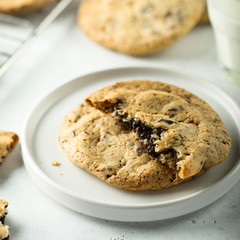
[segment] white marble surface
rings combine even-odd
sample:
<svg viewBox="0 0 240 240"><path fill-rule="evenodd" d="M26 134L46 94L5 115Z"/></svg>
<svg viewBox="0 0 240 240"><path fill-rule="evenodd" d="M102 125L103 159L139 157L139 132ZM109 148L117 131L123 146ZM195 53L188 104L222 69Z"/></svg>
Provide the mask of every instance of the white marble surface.
<svg viewBox="0 0 240 240"><path fill-rule="evenodd" d="M171 47L160 53L146 57L131 57L110 51L96 44L86 37L78 28L76 24L76 8L78 3L74 2L63 13L29 48L25 53L0 80L0 129L18 132L21 139L21 133L24 122L29 111L44 95L59 85L83 74L109 68L122 66L149 66L166 67L197 75L219 86L230 95L240 106L240 87L224 81L221 77L216 61L216 53L213 32L210 26L200 26L196 28ZM60 205L40 191L32 181L27 172L22 162L20 144L0 168L0 197L7 199L9 203L9 214L6 219L6 224L10 225L11 239L25 240L60 239L102 239L106 240L121 239L127 240L136 239L179 239L201 239L236 240L240 238L240 181L235 185L224 197L207 207L196 212L170 220L142 223L128 223L108 221L89 217L72 211Z"/></svg>

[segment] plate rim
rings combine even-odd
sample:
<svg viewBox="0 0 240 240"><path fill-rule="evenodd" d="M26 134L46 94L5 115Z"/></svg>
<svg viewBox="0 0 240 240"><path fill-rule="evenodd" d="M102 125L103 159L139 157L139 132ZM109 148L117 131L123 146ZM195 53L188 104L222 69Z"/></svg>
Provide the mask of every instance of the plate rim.
<svg viewBox="0 0 240 240"><path fill-rule="evenodd" d="M112 204L108 202L98 201L80 195L72 191L61 186L53 180L38 167L35 160L31 161L29 159L35 159L32 155L30 150L28 149L27 138L28 125L36 110L38 108L43 104L43 102L53 94L62 89L68 85L78 81L83 78L94 76L94 75L126 70L129 71L149 70L169 72L183 76L192 77L195 81L200 82L204 84L204 86L209 86L216 91L217 91L226 97L227 99L234 107L240 119L240 109L235 101L225 92L215 85L205 80L201 79L197 76L166 67L127 66L127 67L108 68L94 72L85 73L52 89L46 94L38 101L34 105L30 110L28 115L25 121L22 134L22 143L21 143L23 154L23 159L25 165L30 163L33 168L45 182L49 183L52 187L56 188L63 193L82 201L87 202L101 206L113 207L118 208L144 209L169 206L198 197L203 194L210 191L212 188L216 188L228 181L229 178L234 179L232 182L232 186L228 188L225 192L223 191L213 202L222 196L234 186L236 182L240 179L240 174L238 174L240 170L240 155L234 165L235 167L230 169L223 177L213 184L208 187L186 196L178 198L173 200L155 203L133 204ZM240 127L235 120L238 130L240 130ZM69 94L67 92L66 96ZM206 205L210 204L211 202L207 204Z"/></svg>

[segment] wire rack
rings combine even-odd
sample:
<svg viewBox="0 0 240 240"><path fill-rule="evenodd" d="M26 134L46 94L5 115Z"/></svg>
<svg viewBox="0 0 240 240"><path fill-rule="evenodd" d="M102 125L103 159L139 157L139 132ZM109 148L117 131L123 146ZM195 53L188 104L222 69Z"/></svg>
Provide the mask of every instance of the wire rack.
<svg viewBox="0 0 240 240"><path fill-rule="evenodd" d="M61 0L47 8L40 11L22 16L15 16L4 14L0 14L0 78L18 58L35 38L62 12L73 0Z"/></svg>

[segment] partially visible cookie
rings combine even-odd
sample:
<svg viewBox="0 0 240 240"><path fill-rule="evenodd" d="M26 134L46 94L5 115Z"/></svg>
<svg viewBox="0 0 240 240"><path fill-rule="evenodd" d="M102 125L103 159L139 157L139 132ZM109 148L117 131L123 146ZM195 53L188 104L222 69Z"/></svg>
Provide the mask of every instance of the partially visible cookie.
<svg viewBox="0 0 240 240"><path fill-rule="evenodd" d="M59 139L59 143L69 159L75 164L93 174L104 181L116 187L131 190L158 190L170 187L191 179L183 179L178 176L178 171L170 167L166 164L162 164L160 159L167 159L171 157L171 153L164 153L160 158L155 158L148 154L139 141L134 138L129 130L117 122L112 117L97 110L84 103L69 113L64 119L60 130Z"/></svg>
<svg viewBox="0 0 240 240"><path fill-rule="evenodd" d="M9 226L5 225L5 227L0 221L0 240L8 240L9 238Z"/></svg>
<svg viewBox="0 0 240 240"><path fill-rule="evenodd" d="M78 13L78 23L82 30L92 39L98 43L108 48L130 55L144 55L157 52L167 47L172 44L189 31L198 23L203 11L205 5L203 0L131 0L85 0L80 5Z"/></svg>
<svg viewBox="0 0 240 240"><path fill-rule="evenodd" d="M129 81L125 82L119 82L99 90L89 95L86 101L92 106L106 113L110 113L117 120L133 132L136 137L146 149L149 155L160 160L165 165L177 171L180 178L185 179L200 173L203 169L207 169L220 163L227 158L231 144L231 138L223 123L217 114L208 104L191 93L181 88L166 83L149 81ZM168 158L164 158L165 154L168 154Z"/></svg>
<svg viewBox="0 0 240 240"><path fill-rule="evenodd" d="M8 213L8 208L7 210L8 205L8 202L6 200L2 199L0 199L0 221L3 225L4 223L5 217Z"/></svg>
<svg viewBox="0 0 240 240"><path fill-rule="evenodd" d="M8 208L8 202L6 200L2 199L0 199L0 240L8 240L9 238L9 226L5 225L4 227L3 223L4 224L5 217L8 213L7 206Z"/></svg>
<svg viewBox="0 0 240 240"><path fill-rule="evenodd" d="M45 7L52 3L58 1L56 0L0 0L0 12L5 13L13 14L22 13L20 14L36 11Z"/></svg>
<svg viewBox="0 0 240 240"><path fill-rule="evenodd" d="M14 148L17 143L19 140L19 139L18 135L12 132L4 131L0 131L0 165L3 161Z"/></svg>
<svg viewBox="0 0 240 240"><path fill-rule="evenodd" d="M200 24L204 24L209 23L209 17L208 12L207 3L205 3L205 7L202 15L199 22Z"/></svg>

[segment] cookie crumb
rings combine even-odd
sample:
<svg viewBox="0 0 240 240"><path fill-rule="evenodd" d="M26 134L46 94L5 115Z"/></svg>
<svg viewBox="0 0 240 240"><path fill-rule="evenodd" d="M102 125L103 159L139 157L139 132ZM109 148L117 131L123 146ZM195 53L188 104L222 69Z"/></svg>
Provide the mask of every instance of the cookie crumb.
<svg viewBox="0 0 240 240"><path fill-rule="evenodd" d="M53 166L59 166L60 164L60 162L58 161L52 161L51 164Z"/></svg>
<svg viewBox="0 0 240 240"><path fill-rule="evenodd" d="M63 175L63 173L61 172L59 172L58 175Z"/></svg>

